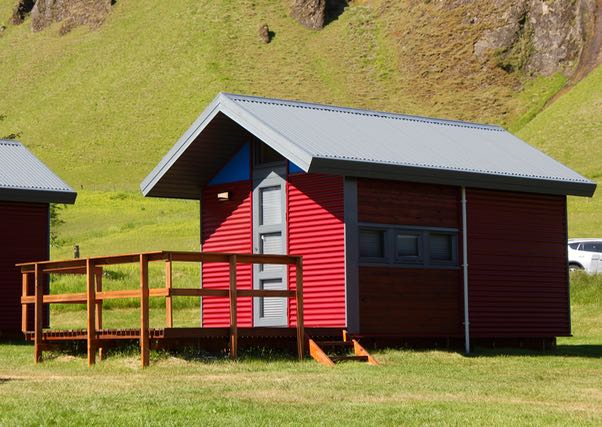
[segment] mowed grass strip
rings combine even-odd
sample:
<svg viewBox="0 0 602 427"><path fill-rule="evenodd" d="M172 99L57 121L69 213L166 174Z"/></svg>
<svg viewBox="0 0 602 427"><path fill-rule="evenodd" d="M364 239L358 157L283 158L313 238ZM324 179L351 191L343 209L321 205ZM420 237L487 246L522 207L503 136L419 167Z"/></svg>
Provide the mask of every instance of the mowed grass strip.
<svg viewBox="0 0 602 427"><path fill-rule="evenodd" d="M0 344L0 425L107 424L131 425L184 424L324 425L600 425L602 421L602 326L602 276L592 277L577 273L572 277L573 337L560 339L558 350L551 352L508 350L479 350L469 357L450 351L381 350L374 353L383 366L375 367L358 363L344 364L328 369L310 360L300 363L291 356L255 349L245 351L240 361L231 363L225 354L210 355L189 349L176 353L152 352L151 367L141 370L136 346L110 353L108 358L89 369L82 354L50 353L42 364L34 366L32 345ZM122 327L136 325L138 311L134 308L107 309L107 315L120 319ZM176 309L176 317L193 319L199 312L191 308ZM56 322L68 322L74 311L52 313Z"/></svg>
<svg viewBox="0 0 602 427"><path fill-rule="evenodd" d="M154 356L151 367L143 371L138 368L138 359L127 353L112 357L92 369L86 369L78 358L60 356L35 369L31 364L31 355L25 346L0 346L4 366L0 370L0 423L5 424L117 424L121 425L160 424L195 424L212 425L237 424L268 425L293 424L316 425L433 425L507 425L511 423L525 425L595 425L602 422L601 370L599 360L588 358L518 355L506 356L492 355L466 358L458 354L439 351L384 351L375 353L384 366L374 367L362 364L350 364L328 369L311 361L301 363L283 359L267 361L248 358L236 363L225 360L194 362L168 355Z"/></svg>

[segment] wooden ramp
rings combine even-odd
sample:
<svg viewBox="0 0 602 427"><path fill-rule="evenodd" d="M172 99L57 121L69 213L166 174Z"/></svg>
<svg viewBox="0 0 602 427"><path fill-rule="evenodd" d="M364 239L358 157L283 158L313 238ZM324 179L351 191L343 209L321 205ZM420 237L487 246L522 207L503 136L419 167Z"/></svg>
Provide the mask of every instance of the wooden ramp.
<svg viewBox="0 0 602 427"><path fill-rule="evenodd" d="M311 357L319 363L328 366L333 366L338 363L342 362L353 361L365 362L371 365L379 365L375 358L356 340L349 337L346 331L343 331L343 336L341 341L336 340L332 341L315 341L309 337L309 348Z"/></svg>

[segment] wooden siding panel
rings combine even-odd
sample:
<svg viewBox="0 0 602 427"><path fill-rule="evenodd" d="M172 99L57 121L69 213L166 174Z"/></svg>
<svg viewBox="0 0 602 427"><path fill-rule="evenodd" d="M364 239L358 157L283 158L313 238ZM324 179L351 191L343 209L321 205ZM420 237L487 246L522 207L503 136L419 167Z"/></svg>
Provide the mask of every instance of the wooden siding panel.
<svg viewBox="0 0 602 427"><path fill-rule="evenodd" d="M296 174L289 176L287 196L288 248L289 255L303 255L304 322L307 327L345 327L345 271L344 204L344 181L342 177L317 174ZM296 325L296 305L292 299L289 305L289 325ZM295 290L295 281L294 268L289 268L289 287Z"/></svg>
<svg viewBox="0 0 602 427"><path fill-rule="evenodd" d="M467 193L468 207L468 236L470 328L472 337L550 337L570 334L566 228L566 199L562 196L550 196L485 190L469 189Z"/></svg>
<svg viewBox="0 0 602 427"><path fill-rule="evenodd" d="M202 251L252 253L252 226L251 181L241 182L205 187L201 204ZM208 297L203 297L203 327L223 327L229 325L229 302L228 298ZM229 289L229 265L225 263L207 263L202 266L203 287L211 289ZM252 298L238 298L238 327L252 327ZM237 289L252 289L252 265L237 265ZM226 202L218 202L217 193L230 190L232 199Z"/></svg>
<svg viewBox="0 0 602 427"><path fill-rule="evenodd" d="M400 268L393 266L359 266L360 330L362 334L382 334L412 337L432 337L459 336L462 332L462 275L459 269ZM358 218L360 222L431 227L461 228L460 187L367 179L358 179ZM461 233L457 238L461 244ZM461 257L461 246L458 250Z"/></svg>
<svg viewBox="0 0 602 427"><path fill-rule="evenodd" d="M30 203L0 202L0 335L16 335L20 333L21 327L21 308L20 299L22 290L20 269L15 266L16 263L41 260L47 260L49 256L49 219L48 204ZM33 307L30 307L28 329L33 331ZM33 294L33 284L29 292Z"/></svg>
<svg viewBox="0 0 602 427"><path fill-rule="evenodd" d="M360 296L360 326L362 334L385 334L412 337L433 337L460 336L462 332L462 286L460 270L423 269L361 266L359 270Z"/></svg>
<svg viewBox="0 0 602 427"><path fill-rule="evenodd" d="M459 187L368 179L358 179L358 222L365 222L419 226L446 227L457 227L461 222L461 214L459 202L460 196Z"/></svg>

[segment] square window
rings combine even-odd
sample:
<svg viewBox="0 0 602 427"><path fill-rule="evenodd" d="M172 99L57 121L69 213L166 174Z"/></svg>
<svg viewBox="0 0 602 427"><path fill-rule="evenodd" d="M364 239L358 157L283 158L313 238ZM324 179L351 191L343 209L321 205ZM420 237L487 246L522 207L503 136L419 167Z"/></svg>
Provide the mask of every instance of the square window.
<svg viewBox="0 0 602 427"><path fill-rule="evenodd" d="M420 235L416 234L404 233L398 233L396 237L396 256L400 258L409 257L420 257Z"/></svg>
<svg viewBox="0 0 602 427"><path fill-rule="evenodd" d="M365 258L384 258L384 231L382 230L361 229L359 235L359 246L360 257Z"/></svg>
<svg viewBox="0 0 602 427"><path fill-rule="evenodd" d="M435 233L431 233L429 237L430 253L430 260L437 262L452 262L454 259L453 250L454 245L453 242L453 237L451 234Z"/></svg>

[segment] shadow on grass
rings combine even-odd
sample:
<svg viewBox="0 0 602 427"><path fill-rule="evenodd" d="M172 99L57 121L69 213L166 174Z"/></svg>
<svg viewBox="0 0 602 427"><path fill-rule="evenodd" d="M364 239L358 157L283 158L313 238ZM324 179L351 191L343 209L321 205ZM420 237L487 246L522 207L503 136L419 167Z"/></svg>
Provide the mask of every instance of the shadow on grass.
<svg viewBox="0 0 602 427"><path fill-rule="evenodd" d="M543 356L548 357L552 356L569 357L594 358L598 358L602 359L602 345L590 344L566 345L557 345L556 349L552 350L538 350L516 349L510 348L494 349L478 348L468 356L481 357L514 356L518 356L539 357Z"/></svg>
<svg viewBox="0 0 602 427"><path fill-rule="evenodd" d="M226 350L217 351L204 349L197 346L191 346L182 348L169 350L161 350L153 352L157 360L168 357L173 357L191 362L212 362L225 361L229 360L229 352ZM248 361L281 362L288 362L297 360L296 354L281 349L266 347L250 347L239 349L238 360L242 362Z"/></svg>
<svg viewBox="0 0 602 427"><path fill-rule="evenodd" d="M0 345L24 346L33 345L33 343L25 340L24 338L0 338Z"/></svg>

